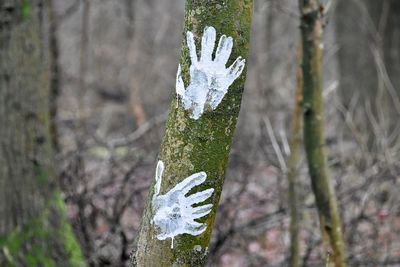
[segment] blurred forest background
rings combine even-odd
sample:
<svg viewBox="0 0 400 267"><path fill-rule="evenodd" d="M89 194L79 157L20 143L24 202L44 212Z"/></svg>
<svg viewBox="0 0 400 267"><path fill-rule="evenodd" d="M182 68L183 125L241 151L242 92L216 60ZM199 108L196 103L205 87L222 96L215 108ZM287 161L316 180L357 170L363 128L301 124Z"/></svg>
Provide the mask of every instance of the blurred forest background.
<svg viewBox="0 0 400 267"><path fill-rule="evenodd" d="M170 102L175 90L175 78L183 32L184 0L53 0L53 27L49 27L55 45L50 47L56 59L53 69L53 96L56 103L52 109L57 133L59 176L69 218L90 266L126 266L133 246L150 184ZM400 114L400 0L339 0L325 3L324 60L324 90L328 160L338 198L349 255L349 266L400 266L400 124L398 119ZM297 52L299 45L299 11L296 0L255 0L251 53L243 102L220 205L209 250L208 266L287 266L289 255L289 213L287 201L287 159L289 155L290 125L296 85ZM301 215L301 253L303 266L323 266L318 218L305 159L302 153L299 169L299 187Z"/></svg>

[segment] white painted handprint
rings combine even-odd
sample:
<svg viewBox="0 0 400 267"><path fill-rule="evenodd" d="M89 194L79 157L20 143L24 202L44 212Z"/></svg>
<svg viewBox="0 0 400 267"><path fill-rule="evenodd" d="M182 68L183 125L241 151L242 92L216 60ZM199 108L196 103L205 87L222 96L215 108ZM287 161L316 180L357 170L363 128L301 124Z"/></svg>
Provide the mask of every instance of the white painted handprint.
<svg viewBox="0 0 400 267"><path fill-rule="evenodd" d="M208 204L195 207L193 205L201 203L210 197L215 189L209 189L186 196L192 188L201 184L205 181L207 176L205 172L196 173L186 178L164 195L159 195L161 187L162 176L164 169L164 165L162 161L158 161L155 178L156 179L155 190L152 202L152 207L153 215L152 224L158 229L157 239L164 240L168 238L172 239L171 247L172 249L175 236L182 234L189 234L195 236L199 235L205 231L208 224L196 222L195 220L203 217L209 214L212 208L212 204Z"/></svg>
<svg viewBox="0 0 400 267"><path fill-rule="evenodd" d="M187 44L189 49L191 61L190 72L190 83L185 91L185 86L181 76L181 68L179 64L178 68L176 82L176 94L181 97L185 110L191 110L190 118L199 119L206 108L216 109L229 89L229 87L241 74L245 65L245 59L238 57L230 67L226 69L226 64L231 54L233 45L233 38L222 34L213 61L212 56L214 50L216 38L216 31L214 27L206 27L202 36L200 61L198 59L193 32L187 31Z"/></svg>

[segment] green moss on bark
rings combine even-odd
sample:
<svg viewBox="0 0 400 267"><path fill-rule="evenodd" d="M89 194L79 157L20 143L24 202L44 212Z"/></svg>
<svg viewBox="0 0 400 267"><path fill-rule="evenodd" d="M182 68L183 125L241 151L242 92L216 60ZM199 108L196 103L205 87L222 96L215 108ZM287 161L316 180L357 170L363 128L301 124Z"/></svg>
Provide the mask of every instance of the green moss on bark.
<svg viewBox="0 0 400 267"><path fill-rule="evenodd" d="M75 238L71 227L69 224L65 214L65 205L58 191L49 202L46 208L40 216L34 218L23 227L15 229L14 231L0 238L0 266L9 267L27 266L62 267L84 267L86 264L83 258L80 247Z"/></svg>

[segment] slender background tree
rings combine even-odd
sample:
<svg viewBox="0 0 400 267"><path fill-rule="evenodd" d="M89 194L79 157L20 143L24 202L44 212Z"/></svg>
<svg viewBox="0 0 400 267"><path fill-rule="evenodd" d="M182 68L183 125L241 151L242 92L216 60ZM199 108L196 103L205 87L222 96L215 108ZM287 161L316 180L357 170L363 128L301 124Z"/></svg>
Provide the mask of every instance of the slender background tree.
<svg viewBox="0 0 400 267"><path fill-rule="evenodd" d="M318 0L300 0L299 2L301 17L302 54L303 90L304 134L304 141L312 187L315 197L319 215L320 226L323 240L332 249L327 251L326 255L328 263L331 262L330 256L332 253L332 260L336 267L342 267L347 266L344 242L336 197L329 171L325 151L324 119L324 114L322 92L323 87L322 70L322 18L321 5Z"/></svg>
<svg viewBox="0 0 400 267"><path fill-rule="evenodd" d="M290 247L290 267L299 267L301 262L300 253L300 226L301 216L299 192L301 187L298 181L299 179L300 154L302 142L302 127L303 121L301 109L303 93L302 95L303 86L302 71L301 67L302 51L301 46L299 46L297 58L298 62L296 73L296 81L297 81L295 93L294 106L292 114L291 128L290 151L288 162L288 203L290 210L290 216L291 220L290 225L290 238L291 242Z"/></svg>

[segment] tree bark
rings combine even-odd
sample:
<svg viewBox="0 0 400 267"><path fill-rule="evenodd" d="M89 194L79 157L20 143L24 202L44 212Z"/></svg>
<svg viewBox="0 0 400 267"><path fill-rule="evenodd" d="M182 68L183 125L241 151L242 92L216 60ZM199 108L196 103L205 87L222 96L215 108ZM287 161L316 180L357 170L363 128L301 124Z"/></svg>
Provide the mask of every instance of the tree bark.
<svg viewBox="0 0 400 267"><path fill-rule="evenodd" d="M236 126L245 80L245 72L232 84L219 106L213 111L208 110L198 119L191 119L188 111L184 109L182 101L175 99L172 103L163 141L158 158L164 162L165 168L161 185L161 192L166 192L182 181L186 177L199 172L205 172L207 176L206 182L189 192L194 193L207 189L214 188L214 193L204 202L213 204L211 213L197 221L207 225L205 232L196 236L188 234L177 235L174 240L173 248L171 248L171 239L163 240L157 240L157 231L151 222L154 215L152 209L152 200L155 193L153 182L146 205L142 221L136 250L132 258L131 266L204 266L206 260L211 233L222 188L232 139ZM191 31L194 35L198 52L201 48L200 40L206 25L216 28L217 40L224 34L233 38L233 47L231 56L226 66L230 66L239 55L247 59L250 42L250 30L252 14L252 0L234 0L230 1L214 0L187 0L185 10L185 21L184 32ZM189 85L189 67L191 62L186 41L183 41L180 61L182 69L182 77L185 85Z"/></svg>
<svg viewBox="0 0 400 267"><path fill-rule="evenodd" d="M49 57L42 31L42 22L46 5L41 1L36 0L28 1L7 0L0 2L0 160L0 266L85 266L81 253L65 215L65 207L55 183L52 156L52 143L50 133L49 110L49 73L48 61Z"/></svg>
<svg viewBox="0 0 400 267"><path fill-rule="evenodd" d="M346 261L344 240L342 234L341 225L336 198L332 184L326 160L325 150L323 112L322 85L322 53L321 48L322 26L320 5L317 0L300 0L301 26L300 24L302 38L303 54L302 64L303 80L303 98L304 120L304 138L306 154L308 162L308 166L319 215L322 237L326 245L330 246L332 250L327 253L328 261L330 261L329 255L332 254L333 261L336 267L340 267L347 266Z"/></svg>
<svg viewBox="0 0 400 267"><path fill-rule="evenodd" d="M299 199L298 195L299 187L297 180L298 180L298 175L300 146L302 142L302 136L301 132L303 119L302 118L302 109L301 111L303 82L301 65L302 51L301 46L299 46L297 59L298 66L296 72L296 88L294 102L294 108L292 113L291 132L292 136L290 140L290 155L288 161L288 199L290 210L290 241L291 239L290 248L290 267L300 267L300 250L299 227L300 222Z"/></svg>
<svg viewBox="0 0 400 267"><path fill-rule="evenodd" d="M59 62L59 54L58 31L58 22L56 17L54 4L54 0L46 0L46 4L48 5L49 31L49 49L50 53L49 57L50 79L50 101L49 105L50 115L50 132L54 149L57 153L60 150L58 136L58 131L56 123L57 115L57 103L58 97L60 93L60 86L61 72Z"/></svg>
<svg viewBox="0 0 400 267"><path fill-rule="evenodd" d="M127 38L129 43L128 48L127 55L127 63L130 72L128 84L129 88L129 93L130 109L135 120L137 128L141 125L146 122L147 118L146 113L143 106L143 102L140 93L139 87L140 81L139 77L137 69L135 69L135 64L141 66L139 57L144 55L138 55L135 50L139 42L135 42L134 38L135 28L135 8L137 4L135 0L126 0L126 8L127 12L126 14L128 22L127 29Z"/></svg>

